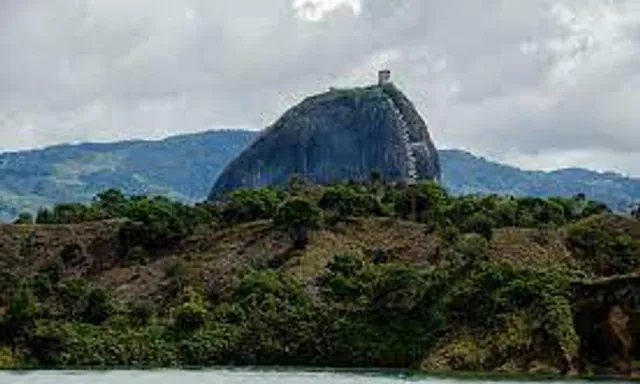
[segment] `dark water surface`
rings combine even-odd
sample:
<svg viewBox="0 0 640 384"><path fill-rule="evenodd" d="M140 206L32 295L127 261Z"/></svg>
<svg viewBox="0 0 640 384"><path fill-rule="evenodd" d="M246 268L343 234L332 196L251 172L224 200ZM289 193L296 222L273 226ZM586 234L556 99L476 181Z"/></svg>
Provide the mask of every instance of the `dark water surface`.
<svg viewBox="0 0 640 384"><path fill-rule="evenodd" d="M168 371L107 371L103 372L81 371L44 371L22 372L0 372L0 384L52 384L56 383L67 384L200 384L208 383L223 384L321 384L362 384L366 383L383 384L418 383L441 384L450 384L465 383L474 384L495 383L510 384L537 383L533 381L517 381L499 380L493 381L477 379L473 381L450 378L434 378L384 374L284 371L219 370L209 371ZM584 383L579 381L545 381L541 383Z"/></svg>

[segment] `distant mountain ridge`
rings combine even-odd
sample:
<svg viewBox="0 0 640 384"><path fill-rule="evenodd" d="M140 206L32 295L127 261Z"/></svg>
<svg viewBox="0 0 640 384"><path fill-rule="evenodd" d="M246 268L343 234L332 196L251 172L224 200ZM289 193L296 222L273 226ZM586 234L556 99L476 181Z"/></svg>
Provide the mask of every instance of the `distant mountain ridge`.
<svg viewBox="0 0 640 384"><path fill-rule="evenodd" d="M157 141L138 140L109 143L90 143L57 145L43 149L0 154L0 219L7 221L23 211L35 211L42 206L47 206L60 202L77 202L88 201L100 190L115 187L132 194L161 194L185 201L202 200L211 187L211 180L217 176L223 166L249 143L255 132L244 130L228 130L176 136Z"/></svg>
<svg viewBox="0 0 640 384"><path fill-rule="evenodd" d="M59 145L42 149L0 154L0 220L11 220L22 211L35 211L40 207L62 202L80 202L89 200L98 192L113 186L131 194L162 194L188 202L204 200L225 165L250 144L258 132L238 129L210 131L170 137L159 141L138 140L109 143L88 143ZM439 150L442 169L442 183L453 193L490 193L541 196L559 195L568 196L583 193L590 198L604 202L616 210L626 210L632 203L640 201L640 179L628 178L613 172L601 173L579 168L571 168L548 172L524 170L490 161L459 150Z"/></svg>
<svg viewBox="0 0 640 384"><path fill-rule="evenodd" d="M604 202L612 208L618 211L626 211L634 204L640 202L640 179L627 177L615 172L599 172L575 167L549 171L523 170L519 168L494 162L461 150L440 150L440 157L443 164L443 182L450 191L457 194L468 193L489 193L546 197L547 196L572 196L581 193L592 199Z"/></svg>

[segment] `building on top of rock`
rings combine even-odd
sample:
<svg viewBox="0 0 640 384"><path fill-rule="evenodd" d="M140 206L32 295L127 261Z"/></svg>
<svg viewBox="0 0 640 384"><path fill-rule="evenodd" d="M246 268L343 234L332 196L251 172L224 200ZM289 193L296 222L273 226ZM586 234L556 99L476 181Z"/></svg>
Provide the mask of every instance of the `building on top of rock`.
<svg viewBox="0 0 640 384"><path fill-rule="evenodd" d="M390 83L391 81L391 71L387 69L383 69L378 72L378 85L382 86Z"/></svg>

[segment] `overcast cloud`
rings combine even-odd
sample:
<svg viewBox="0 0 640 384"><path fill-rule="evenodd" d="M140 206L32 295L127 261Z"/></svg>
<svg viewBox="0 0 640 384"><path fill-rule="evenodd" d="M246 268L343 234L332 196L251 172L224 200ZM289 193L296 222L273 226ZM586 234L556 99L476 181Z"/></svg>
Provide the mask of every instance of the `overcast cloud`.
<svg viewBox="0 0 640 384"><path fill-rule="evenodd" d="M442 148L463 148L488 157L529 168L554 168L579 165L601 170L610 169L640 177L640 0L115 0L0 0L0 150L31 148L63 142L102 141L129 138L157 138L172 134L231 127L260 129L274 121L285 109L309 94L326 90L331 85L365 85L375 81L376 71L383 66L392 69L394 81L407 93L427 120L436 145Z"/></svg>

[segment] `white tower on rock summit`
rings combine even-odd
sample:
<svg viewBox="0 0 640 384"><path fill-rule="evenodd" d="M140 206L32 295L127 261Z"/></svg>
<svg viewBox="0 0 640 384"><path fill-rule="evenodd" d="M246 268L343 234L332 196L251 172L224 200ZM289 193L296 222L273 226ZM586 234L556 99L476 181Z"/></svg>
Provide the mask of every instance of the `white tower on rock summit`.
<svg viewBox="0 0 640 384"><path fill-rule="evenodd" d="M383 69L378 72L378 85L382 86L391 82L391 71L387 69Z"/></svg>

